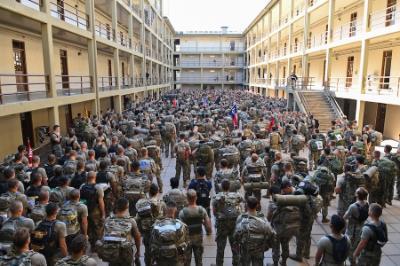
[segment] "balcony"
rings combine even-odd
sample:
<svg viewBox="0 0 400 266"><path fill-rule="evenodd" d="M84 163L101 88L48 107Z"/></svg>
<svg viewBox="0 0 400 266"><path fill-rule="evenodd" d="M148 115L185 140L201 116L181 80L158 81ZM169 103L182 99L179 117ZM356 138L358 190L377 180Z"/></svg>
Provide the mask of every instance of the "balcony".
<svg viewBox="0 0 400 266"><path fill-rule="evenodd" d="M139 17L141 17L141 13L140 4L138 4L132 3L132 4L131 8L134 13Z"/></svg>
<svg viewBox="0 0 400 266"><path fill-rule="evenodd" d="M5 104L18 102L25 101L30 101L39 99L43 99L48 97L49 87L48 75L39 75L17 74L0 74L0 105Z"/></svg>
<svg viewBox="0 0 400 266"><path fill-rule="evenodd" d="M127 48L132 48L132 42L130 38L124 34L120 32L120 33L116 35L116 37L115 42L120 45Z"/></svg>
<svg viewBox="0 0 400 266"><path fill-rule="evenodd" d="M339 26L335 27L336 28L333 33L333 41L338 41L356 37L357 36L358 37L362 31L362 22L352 21Z"/></svg>
<svg viewBox="0 0 400 266"><path fill-rule="evenodd" d="M96 20L95 31L97 36L98 36L105 39L114 41L115 37L115 31L111 29L109 24L107 24L103 23L98 20Z"/></svg>
<svg viewBox="0 0 400 266"><path fill-rule="evenodd" d="M42 6L42 1L40 0L15 0L25 6L29 7L38 11L40 11L40 7Z"/></svg>
<svg viewBox="0 0 400 266"><path fill-rule="evenodd" d="M56 81L56 85L57 95L60 96L70 96L82 94L91 93L92 91L92 77L90 76L76 76L60 75L56 75L55 77Z"/></svg>
<svg viewBox="0 0 400 266"><path fill-rule="evenodd" d="M400 20L400 11L395 5L392 6L385 9L381 10L371 13L370 20L370 25L371 31L377 30L399 24Z"/></svg>
<svg viewBox="0 0 400 266"><path fill-rule="evenodd" d="M120 77L119 81L120 83L120 88L123 89L129 89L135 87L142 87L143 85L143 78L138 78L124 77Z"/></svg>
<svg viewBox="0 0 400 266"><path fill-rule="evenodd" d="M366 88L365 92L366 94L383 95L387 96L400 97L400 77L388 76L369 76L367 80Z"/></svg>
<svg viewBox="0 0 400 266"><path fill-rule="evenodd" d="M193 83L197 84L198 83L209 83L213 84L214 83L218 84L227 83L235 84L239 83L243 83L243 79L239 78L231 77L232 78L227 77L215 76L210 76L206 77L178 77L176 81L176 82L181 83Z"/></svg>
<svg viewBox="0 0 400 266"><path fill-rule="evenodd" d="M101 91L107 91L116 90L117 88L117 77L110 76L107 76L103 77L98 77L97 80L98 80L97 82L98 90Z"/></svg>
<svg viewBox="0 0 400 266"><path fill-rule="evenodd" d="M214 53L231 52L244 52L244 48L242 47L233 47L235 46L229 47L183 47L181 46L178 50L177 48L177 52L189 52L187 53L193 52L198 53L203 52L207 53L208 52Z"/></svg>
<svg viewBox="0 0 400 266"><path fill-rule="evenodd" d="M303 49L303 42L296 42L298 43L293 43L293 44L291 48L291 53L295 54L297 53L301 53Z"/></svg>
<svg viewBox="0 0 400 266"><path fill-rule="evenodd" d="M51 15L56 18L81 29L88 30L89 24L89 22L88 15L84 12L80 10L75 6L73 6L61 0L57 0L59 1L51 1L50 4Z"/></svg>
<svg viewBox="0 0 400 266"><path fill-rule="evenodd" d="M353 77L330 77L328 80L328 84L329 90L337 92L348 92L352 89L353 85L353 83L357 80Z"/></svg>
<svg viewBox="0 0 400 266"><path fill-rule="evenodd" d="M315 48L323 46L327 44L328 36L328 32L323 32L323 33L315 35L314 35L310 38L308 38L307 43L307 47L308 49Z"/></svg>

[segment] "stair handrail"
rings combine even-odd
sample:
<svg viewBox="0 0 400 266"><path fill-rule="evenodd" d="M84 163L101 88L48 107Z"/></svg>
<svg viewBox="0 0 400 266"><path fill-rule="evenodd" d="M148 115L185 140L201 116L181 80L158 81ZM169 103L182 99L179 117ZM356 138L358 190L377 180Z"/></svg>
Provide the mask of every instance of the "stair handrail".
<svg viewBox="0 0 400 266"><path fill-rule="evenodd" d="M306 107L307 106L308 106L303 94L299 91L293 90L294 99L297 103L299 107L300 111L308 115L312 115L311 114Z"/></svg>
<svg viewBox="0 0 400 266"><path fill-rule="evenodd" d="M329 103L333 109L335 113L338 118L343 118L345 115L336 100L329 91L325 90L324 89L324 94L325 94L327 98Z"/></svg>

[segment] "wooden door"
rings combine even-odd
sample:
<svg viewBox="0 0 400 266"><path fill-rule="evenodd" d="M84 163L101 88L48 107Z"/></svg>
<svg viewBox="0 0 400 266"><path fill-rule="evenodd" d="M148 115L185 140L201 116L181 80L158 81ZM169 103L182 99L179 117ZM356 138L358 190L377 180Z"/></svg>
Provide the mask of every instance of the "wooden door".
<svg viewBox="0 0 400 266"><path fill-rule="evenodd" d="M32 147L34 147L34 136L32 120L32 113L30 112L20 113L20 118L22 134L23 142L26 146L28 143L27 144L29 138Z"/></svg>
<svg viewBox="0 0 400 266"><path fill-rule="evenodd" d="M383 54L382 60L381 71L380 88L383 89L389 89L390 85L391 66L392 58L392 51L390 50L386 51L384 51Z"/></svg>
<svg viewBox="0 0 400 266"><path fill-rule="evenodd" d="M376 120L375 125L375 129L378 131L383 133L384 131L385 120L386 112L386 108L387 106L388 105L379 103L377 107Z"/></svg>
<svg viewBox="0 0 400 266"><path fill-rule="evenodd" d="M388 26L394 25L395 23L396 10L396 6L397 0L387 0L386 18L385 24L386 28Z"/></svg>
<svg viewBox="0 0 400 266"><path fill-rule="evenodd" d="M354 60L354 56L349 56L347 62L346 79L346 86L347 88L352 86L353 74Z"/></svg>
<svg viewBox="0 0 400 266"><path fill-rule="evenodd" d="M17 92L24 92L28 91L28 81L27 74L26 61L25 50L25 46L24 42L14 40L12 41L13 47L14 65L14 69L16 77L16 84Z"/></svg>
<svg viewBox="0 0 400 266"><path fill-rule="evenodd" d="M352 37L356 35L357 29L357 12L352 12L354 13L351 13L350 21L349 36L350 37Z"/></svg>
<svg viewBox="0 0 400 266"><path fill-rule="evenodd" d="M125 86L126 85L125 78L125 65L123 61L121 64L121 68L122 82L122 86Z"/></svg>
<svg viewBox="0 0 400 266"><path fill-rule="evenodd" d="M113 84L111 83L113 83L112 80L112 62L109 58L108 60L108 76L109 78L108 79L110 88Z"/></svg>
<svg viewBox="0 0 400 266"><path fill-rule="evenodd" d="M63 89L67 89L70 88L69 83L69 73L68 68L67 51L65 50L60 50L60 57L61 71L62 87Z"/></svg>

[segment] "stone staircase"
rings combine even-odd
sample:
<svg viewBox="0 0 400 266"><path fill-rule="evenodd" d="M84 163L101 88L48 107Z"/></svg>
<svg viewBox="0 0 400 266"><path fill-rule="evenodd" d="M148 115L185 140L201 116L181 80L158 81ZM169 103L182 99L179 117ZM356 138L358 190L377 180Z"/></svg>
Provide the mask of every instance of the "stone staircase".
<svg viewBox="0 0 400 266"><path fill-rule="evenodd" d="M304 107L307 113L314 116L315 119L319 120L320 128L320 132L326 132L330 129L331 125L331 121L337 118L335 111L328 98L323 91L299 91L298 93Z"/></svg>

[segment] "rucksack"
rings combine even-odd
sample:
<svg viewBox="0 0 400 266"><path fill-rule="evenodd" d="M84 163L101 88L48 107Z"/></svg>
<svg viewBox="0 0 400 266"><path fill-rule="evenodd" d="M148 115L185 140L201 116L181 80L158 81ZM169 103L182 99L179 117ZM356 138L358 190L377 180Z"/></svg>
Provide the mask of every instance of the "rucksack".
<svg viewBox="0 0 400 266"><path fill-rule="evenodd" d="M210 189L206 180L196 180L195 190L197 194L197 201L198 205L204 206L208 206L210 202Z"/></svg>
<svg viewBox="0 0 400 266"><path fill-rule="evenodd" d="M310 145L312 153L313 152L317 152L323 149L324 146L322 141L320 140L318 140L314 139L310 141Z"/></svg>
<svg viewBox="0 0 400 266"><path fill-rule="evenodd" d="M197 210L195 212L193 211L189 211L187 207L182 210L184 216L183 221L188 226L189 234L190 235L197 234L201 234L202 230L203 218L203 214L201 210L204 208L200 206L196 206Z"/></svg>
<svg viewBox="0 0 400 266"><path fill-rule="evenodd" d="M140 166L140 170L145 173L150 173L152 169L151 160L149 159L141 159L139 162Z"/></svg>
<svg viewBox="0 0 400 266"><path fill-rule="evenodd" d="M12 195L8 193L5 193L0 196L0 210L1 212L5 212L7 213L11 204L11 202L15 200L17 198Z"/></svg>
<svg viewBox="0 0 400 266"><path fill-rule="evenodd" d="M140 222L138 224L139 228L141 232L148 231L150 230L153 224L155 219L154 214L156 211L156 207L150 199L144 198L143 199L139 199L135 206L136 208L138 217L140 218Z"/></svg>
<svg viewBox="0 0 400 266"><path fill-rule="evenodd" d="M157 259L164 258L169 259L173 258L177 258L179 256L184 256L185 253L188 246L188 230L186 225L179 220L172 219L168 219L158 220L154 223L152 232L151 233L151 252Z"/></svg>
<svg viewBox="0 0 400 266"><path fill-rule="evenodd" d="M84 255L78 260L72 260L74 259L70 256L68 256L57 261L55 265L56 266L86 266L89 258L89 256L85 255Z"/></svg>
<svg viewBox="0 0 400 266"><path fill-rule="evenodd" d="M379 226L377 226L373 224L367 223L363 226L366 226L370 228L374 233L376 238L376 241L372 242L373 241L368 241L368 243L366 249L371 251L375 249L375 247L382 248L388 241L388 233L386 224L382 221L381 222Z"/></svg>
<svg viewBox="0 0 400 266"><path fill-rule="evenodd" d="M13 254L7 254L3 256L0 257L0 266L30 266L32 265L31 260L32 255L36 254L35 253L31 251L27 251L29 252L25 252L19 255Z"/></svg>
<svg viewBox="0 0 400 266"><path fill-rule="evenodd" d="M7 192L8 190L8 183L5 181L0 181L0 195L1 195Z"/></svg>
<svg viewBox="0 0 400 266"><path fill-rule="evenodd" d="M268 250L272 241L268 239L266 230L267 222L259 217L254 216L246 214L242 214L238 219L235 230L236 233L239 237L239 242L241 246L245 247L249 255L253 255L262 253Z"/></svg>
<svg viewBox="0 0 400 266"><path fill-rule="evenodd" d="M205 144L201 144L196 153L196 160L202 165L208 163L210 159L209 156L210 147L209 146Z"/></svg>
<svg viewBox="0 0 400 266"><path fill-rule="evenodd" d="M382 133L377 131L373 131L373 132L369 134L371 142L372 143L376 146L380 146L383 139L383 137Z"/></svg>
<svg viewBox="0 0 400 266"><path fill-rule="evenodd" d="M272 220L271 224L272 224L275 231L278 235L282 235L291 236L295 235L299 231L301 224L301 214L299 208L296 206L279 206L273 213Z"/></svg>
<svg viewBox="0 0 400 266"><path fill-rule="evenodd" d="M143 197L148 191L151 183L150 182L147 178L142 177L138 177L132 178L134 177L129 177L122 183L124 197L131 201L133 201L138 200L138 199Z"/></svg>
<svg viewBox="0 0 400 266"><path fill-rule="evenodd" d="M24 164L20 163L12 165L15 171L15 177L20 181L25 183L28 178L28 176L25 170L25 168Z"/></svg>
<svg viewBox="0 0 400 266"><path fill-rule="evenodd" d="M99 183L107 183L109 182L108 177L108 172L104 170L103 171L99 171L96 176L96 181L97 185Z"/></svg>
<svg viewBox="0 0 400 266"><path fill-rule="evenodd" d="M332 186L334 181L334 179L329 169L323 166L319 166L314 174L316 182L320 188L324 186Z"/></svg>
<svg viewBox="0 0 400 266"><path fill-rule="evenodd" d="M86 184L82 186L80 190L80 198L82 202L86 205L89 211L89 212L94 209L98 206L98 201L97 190L94 184Z"/></svg>
<svg viewBox="0 0 400 266"><path fill-rule="evenodd" d="M35 202L38 197L39 197L41 190L41 186L30 186L25 193L27 197L31 198L35 198Z"/></svg>
<svg viewBox="0 0 400 266"><path fill-rule="evenodd" d="M86 183L87 179L86 172L79 173L77 172L71 180L70 182L70 186L76 188L74 189L78 189L80 188L82 184Z"/></svg>
<svg viewBox="0 0 400 266"><path fill-rule="evenodd" d="M236 221L237 217L241 214L240 205L240 196L236 193L224 193L222 194L218 194L215 196L216 206L216 210L218 220L221 220Z"/></svg>
<svg viewBox="0 0 400 266"><path fill-rule="evenodd" d="M49 221L44 219L36 228L31 234L31 245L33 250L41 253L47 257L50 257L54 251L58 248L58 244L57 237L55 230L55 225L58 220Z"/></svg>
<svg viewBox="0 0 400 266"><path fill-rule="evenodd" d="M335 157L331 157L333 158L328 158L329 167L334 174L338 175L343 173L343 165L341 161L337 158Z"/></svg>
<svg viewBox="0 0 400 266"><path fill-rule="evenodd" d="M77 206L69 201L63 205L58 214L57 218L61 221L65 223L67 231L67 235L71 235L76 233L80 230L80 225L78 219L78 215Z"/></svg>
<svg viewBox="0 0 400 266"><path fill-rule="evenodd" d="M332 256L334 260L337 264L341 264L346 260L348 256L350 251L350 247L348 241L348 237L344 236L339 240L329 235L325 236L331 241L332 245Z"/></svg>
<svg viewBox="0 0 400 266"><path fill-rule="evenodd" d="M305 140L303 136L299 135L294 135L292 138L292 146L298 149L302 149L304 146L304 144Z"/></svg>
<svg viewBox="0 0 400 266"><path fill-rule="evenodd" d="M62 192L59 187L55 187L57 188L51 190L49 198L49 202L51 202L55 203L61 207L64 204L65 198Z"/></svg>
<svg viewBox="0 0 400 266"><path fill-rule="evenodd" d="M112 263L120 260L120 258L131 258L136 252L135 245L133 245L131 237L132 223L130 220L132 218L124 218L110 217L105 221L104 228L104 234L101 240L96 242L96 251L99 257L104 261Z"/></svg>
<svg viewBox="0 0 400 266"><path fill-rule="evenodd" d="M177 146L177 158L180 160L188 160L190 155L190 149L186 143L178 143Z"/></svg>
<svg viewBox="0 0 400 266"><path fill-rule="evenodd" d="M271 132L270 141L270 145L273 146L279 145L279 133L275 132L273 132L272 134Z"/></svg>
<svg viewBox="0 0 400 266"><path fill-rule="evenodd" d="M358 212L359 214L357 218L358 222L362 223L366 221L369 215L369 204L367 203L363 206L359 205L361 204L356 203L357 209L358 207Z"/></svg>
<svg viewBox="0 0 400 266"><path fill-rule="evenodd" d="M396 174L396 165L394 162L387 158L382 158L378 163L378 169L379 173L386 177L389 176L395 176Z"/></svg>
<svg viewBox="0 0 400 266"><path fill-rule="evenodd" d="M177 206L177 208L178 212L188 205L186 194L182 191L178 189L172 189L168 191L168 193L163 196L163 201L166 203L173 201Z"/></svg>
<svg viewBox="0 0 400 266"><path fill-rule="evenodd" d="M42 205L36 204L32 209L30 215L29 213L29 218L31 218L35 223L36 224L44 219L46 215L45 210Z"/></svg>
<svg viewBox="0 0 400 266"><path fill-rule="evenodd" d="M18 227L18 225L21 221L22 223L22 218L8 218L8 219L4 221L0 230L0 241L3 243L12 243L13 241L14 235Z"/></svg>

